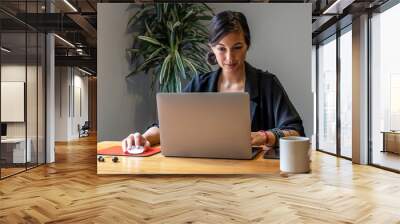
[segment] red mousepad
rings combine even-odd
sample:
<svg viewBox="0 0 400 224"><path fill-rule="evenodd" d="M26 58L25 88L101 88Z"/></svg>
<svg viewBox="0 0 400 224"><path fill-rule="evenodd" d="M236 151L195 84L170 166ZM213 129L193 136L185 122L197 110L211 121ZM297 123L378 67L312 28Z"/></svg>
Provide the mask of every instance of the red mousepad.
<svg viewBox="0 0 400 224"><path fill-rule="evenodd" d="M121 146L113 146L115 147L106 148L98 151L97 154L106 155L125 156L139 157L143 157L150 156L156 154L160 152L160 147L148 147L143 153L137 154L131 154L126 152L124 153Z"/></svg>

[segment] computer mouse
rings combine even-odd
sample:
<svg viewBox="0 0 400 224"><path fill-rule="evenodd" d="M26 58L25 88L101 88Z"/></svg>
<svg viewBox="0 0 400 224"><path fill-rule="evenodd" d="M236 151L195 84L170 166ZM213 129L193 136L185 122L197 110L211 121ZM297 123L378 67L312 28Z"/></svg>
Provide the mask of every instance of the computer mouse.
<svg viewBox="0 0 400 224"><path fill-rule="evenodd" d="M131 147L127 149L127 152L131 154L139 154L144 152L145 150L144 146L131 146Z"/></svg>

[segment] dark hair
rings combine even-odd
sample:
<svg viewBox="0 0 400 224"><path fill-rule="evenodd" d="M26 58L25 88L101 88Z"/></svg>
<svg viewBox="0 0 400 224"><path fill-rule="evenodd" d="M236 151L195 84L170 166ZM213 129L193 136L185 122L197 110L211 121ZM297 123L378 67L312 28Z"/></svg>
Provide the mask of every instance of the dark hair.
<svg viewBox="0 0 400 224"><path fill-rule="evenodd" d="M245 41L249 48L251 43L250 38L250 32L247 21L246 17L240 12L227 11L223 11L215 15L211 21L209 35L209 41L208 39L209 44L214 45L222 38L229 33L234 32L241 31L243 32ZM209 52L207 55L207 62L212 65L217 64L216 58L213 52Z"/></svg>

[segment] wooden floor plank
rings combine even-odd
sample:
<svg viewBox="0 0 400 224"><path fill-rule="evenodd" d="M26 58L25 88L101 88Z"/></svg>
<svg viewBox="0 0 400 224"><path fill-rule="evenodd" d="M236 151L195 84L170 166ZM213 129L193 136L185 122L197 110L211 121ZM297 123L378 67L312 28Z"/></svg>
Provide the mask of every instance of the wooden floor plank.
<svg viewBox="0 0 400 224"><path fill-rule="evenodd" d="M400 223L400 175L368 166L355 165L348 161L318 152L313 152L311 174L290 175L285 177L278 174L262 175L130 175L96 175L96 138L92 136L73 142L56 144L56 163L42 166L0 181L0 223Z"/></svg>

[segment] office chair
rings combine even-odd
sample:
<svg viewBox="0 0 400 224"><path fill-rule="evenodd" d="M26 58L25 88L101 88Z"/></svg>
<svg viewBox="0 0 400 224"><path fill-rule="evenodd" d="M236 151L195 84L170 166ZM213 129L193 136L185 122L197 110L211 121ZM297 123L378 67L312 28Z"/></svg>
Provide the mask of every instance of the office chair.
<svg viewBox="0 0 400 224"><path fill-rule="evenodd" d="M85 122L82 126L81 128L79 124L78 126L79 134L79 138L82 137L86 137L90 134L88 132L90 128L89 121L85 121Z"/></svg>

